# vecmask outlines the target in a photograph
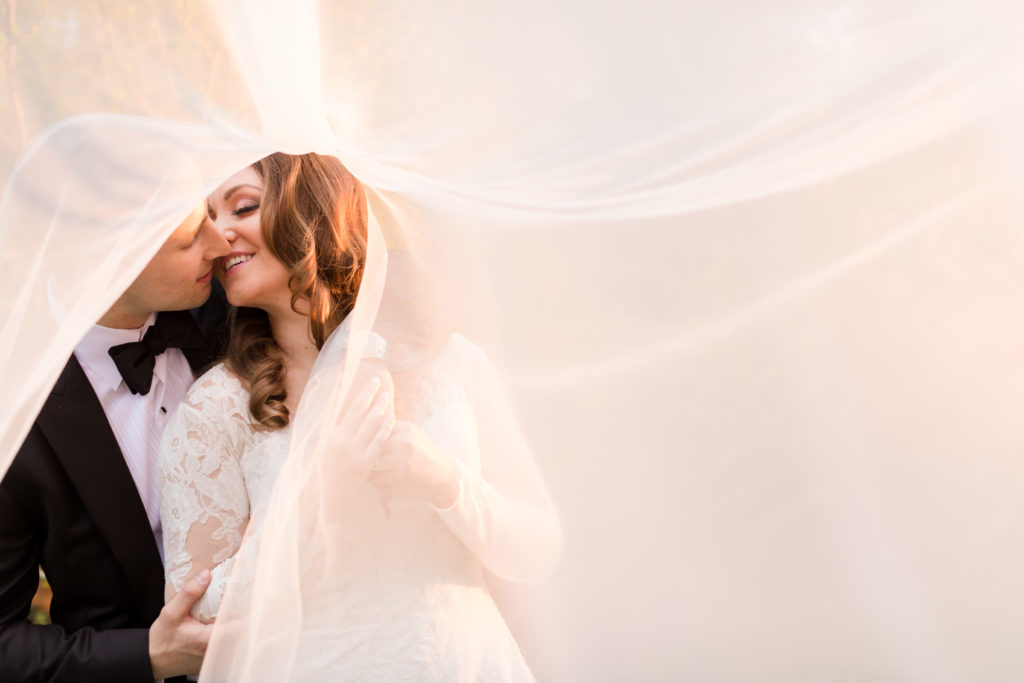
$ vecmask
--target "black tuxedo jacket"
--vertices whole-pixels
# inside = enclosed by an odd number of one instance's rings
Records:
[[[151,683],[154,679],[148,655],[148,630],[163,606],[164,574],[160,556],[143,504],[100,403],[78,361],[72,355],[0,485],[0,680],[9,683],[32,681],[126,683]],[[210,343],[203,353],[185,354],[196,371],[217,355],[226,305],[221,291],[215,290],[210,302],[195,314]],[[29,623],[27,616],[37,586],[39,564],[43,567],[53,592],[51,607],[52,625],[42,626]]]

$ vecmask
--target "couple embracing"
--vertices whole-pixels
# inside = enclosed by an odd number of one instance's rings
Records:
[[[366,265],[367,215],[364,189],[334,156],[273,154],[228,178],[171,236],[125,293],[80,341],[0,486],[0,679],[7,681],[152,681],[197,673],[229,583],[243,594],[252,577],[245,548],[259,543],[271,493],[289,452],[296,412],[321,348],[332,334],[345,334]],[[558,519],[529,453],[518,434],[489,417],[504,400],[487,358],[475,344],[446,327],[420,336],[403,334],[403,319],[370,333],[346,404],[329,436],[334,479],[320,484],[344,500],[338,545],[345,561],[329,595],[293,596],[304,608],[293,680],[532,680],[532,675],[487,589],[485,571],[519,582],[541,579],[557,561],[561,540]],[[41,565],[53,589],[52,625],[35,625],[26,618]]]

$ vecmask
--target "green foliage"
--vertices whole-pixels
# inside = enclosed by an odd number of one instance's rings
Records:
[[[3,0],[0,52],[0,173],[6,175],[31,138],[50,125],[69,116],[102,111],[184,121],[204,121],[212,118],[213,110],[228,113],[234,120],[256,125],[245,116],[252,109],[247,87],[205,3],[200,0],[76,0],[71,2]]]

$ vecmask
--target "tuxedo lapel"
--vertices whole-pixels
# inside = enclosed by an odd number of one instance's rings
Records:
[[[129,586],[143,614],[155,617],[162,605],[163,571],[158,549],[141,498],[99,401],[78,361],[72,356],[36,420],[81,498],[85,507],[124,570]]]

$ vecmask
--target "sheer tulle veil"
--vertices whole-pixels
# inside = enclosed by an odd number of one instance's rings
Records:
[[[0,384],[7,394],[0,422],[0,471],[7,466],[77,340],[142,269],[164,238],[223,178],[271,151],[335,153],[369,189],[370,260],[348,337],[329,341],[299,411],[291,453],[273,497],[251,598],[229,592],[230,614],[217,628],[201,680],[287,680],[305,601],[332,586],[332,530],[345,513],[332,498],[323,434],[347,394],[361,336],[376,328],[401,343],[419,327],[388,324],[420,316],[425,329],[456,329],[485,348],[509,396],[493,413],[521,429],[562,516],[565,549],[558,568],[538,587],[493,581],[495,593],[529,663],[541,680],[840,681],[1018,681],[1024,672],[1016,641],[1024,600],[1024,464],[1024,243],[1021,236],[1023,11],[1014,2],[815,1],[473,3],[469,2],[15,2],[4,5],[0,143]]]

